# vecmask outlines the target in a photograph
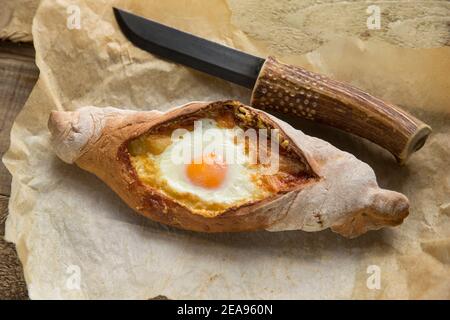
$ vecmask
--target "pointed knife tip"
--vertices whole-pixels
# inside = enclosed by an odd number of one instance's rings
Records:
[[[119,9],[115,7],[112,7],[114,15],[116,18],[117,19],[119,18],[122,11],[122,10]]]
[[[112,7],[113,11],[115,17],[117,22],[122,30],[123,32],[126,27],[126,16],[129,15],[130,15],[130,13],[124,10],[120,9],[116,7]]]
[[[115,18],[123,16],[125,14],[130,14],[130,13],[122,9],[120,9],[116,7],[112,7],[114,15],[117,17]]]

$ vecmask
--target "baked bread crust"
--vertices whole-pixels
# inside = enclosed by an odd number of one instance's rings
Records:
[[[96,175],[120,196],[128,205],[139,213],[158,222],[184,229],[205,232],[231,232],[261,230],[277,231],[292,230],[318,231],[328,228],[347,237],[355,237],[367,231],[400,224],[408,214],[409,204],[405,196],[396,192],[380,189],[377,184],[373,170],[367,165],[348,153],[340,151],[324,141],[306,135],[280,120],[264,112],[241,104],[235,101],[211,102],[195,102],[164,112],[154,110],[140,112],[109,108],[84,107],[74,112],[52,112],[49,121],[49,129],[52,135],[52,145],[57,155],[66,163],[76,163],[79,167]],[[140,181],[130,162],[127,146],[129,141],[147,132],[158,125],[191,115],[205,108],[221,108],[229,104],[244,108],[280,130],[280,135],[289,139],[290,145],[305,164],[310,177],[303,182],[294,190],[240,206],[231,208],[216,217],[206,217],[193,213],[189,209]]]

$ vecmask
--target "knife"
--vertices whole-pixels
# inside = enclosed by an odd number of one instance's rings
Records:
[[[269,112],[282,112],[289,115],[322,123],[351,133],[367,139],[386,149],[393,154],[399,163],[404,164],[412,153],[420,149],[424,144],[431,131],[429,126],[397,106],[377,98],[353,86],[329,78],[297,66],[290,65],[280,62],[274,57],[260,58],[161,24],[120,9],[113,8],[118,25],[126,38],[136,46],[158,56],[251,89],[251,106]]]

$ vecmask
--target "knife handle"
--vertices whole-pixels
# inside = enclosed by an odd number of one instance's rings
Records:
[[[421,121],[400,108],[394,105],[376,98],[357,88],[306,70],[300,67],[284,64],[269,56],[262,67],[253,91],[251,101],[251,106],[268,111],[279,111],[302,118],[322,123],[351,133],[367,139],[390,151],[401,164],[405,163],[411,154],[421,148],[431,132],[431,128]]]

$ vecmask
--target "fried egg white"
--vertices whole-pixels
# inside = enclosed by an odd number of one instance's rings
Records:
[[[251,165],[250,158],[246,155],[244,143],[236,143],[235,139],[239,126],[230,129],[218,127],[217,122],[211,119],[202,119],[197,121],[197,125],[201,125],[202,130],[185,131],[178,135],[172,135],[172,143],[159,155],[152,155],[154,162],[159,169],[160,178],[165,181],[169,189],[178,193],[195,195],[199,200],[211,204],[215,203],[230,206],[254,199],[262,198],[264,191],[258,185],[257,179],[258,173],[258,168]]]

